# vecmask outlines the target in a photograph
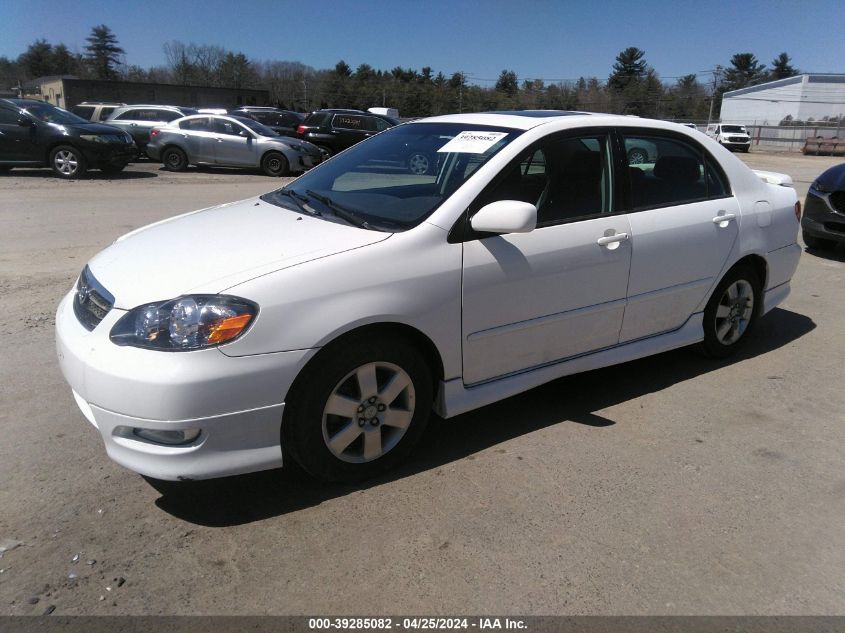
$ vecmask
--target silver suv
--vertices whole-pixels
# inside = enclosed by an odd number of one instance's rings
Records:
[[[132,136],[140,151],[145,152],[149,139],[149,131],[155,127],[188,115],[197,114],[197,110],[193,108],[174,106],[152,105],[130,105],[116,109],[107,120],[108,124],[118,127],[127,132]]]
[[[208,115],[195,115],[178,119],[152,130],[146,152],[150,158],[162,161],[167,169],[174,171],[184,171],[189,164],[209,166],[259,168],[268,176],[283,176],[292,172],[301,173],[322,162],[328,154],[310,143],[297,139],[279,136],[276,132],[251,119],[232,116]]]
[[[117,108],[127,105],[125,103],[109,102],[89,102],[85,101],[70,108],[71,112],[87,120],[95,122],[106,121]]]

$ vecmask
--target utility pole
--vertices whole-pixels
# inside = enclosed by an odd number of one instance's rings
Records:
[[[462,113],[462,96],[464,79],[464,75],[463,71],[459,71],[460,80],[459,87],[459,113]]]
[[[712,119],[713,107],[716,95],[716,91],[721,73],[722,69],[721,65],[716,65],[713,72],[713,85],[707,123],[709,128]]]
[[[302,83],[304,90],[304,110],[308,110],[307,87],[307,81],[303,78]]]

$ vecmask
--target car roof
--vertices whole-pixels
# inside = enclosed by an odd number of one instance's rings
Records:
[[[195,108],[188,106],[178,106],[155,104],[130,104],[128,105],[121,106],[121,109],[127,109],[125,110],[142,108],[161,109],[180,111],[184,109],[189,109],[194,110]]]
[[[495,126],[524,130],[530,129],[543,124],[561,120],[564,117],[578,123],[596,117],[607,117],[613,115],[568,111],[546,110],[528,110],[524,111],[496,111],[477,113],[469,113],[444,115],[418,120],[425,122],[473,124]],[[629,121],[631,117],[619,117]]]

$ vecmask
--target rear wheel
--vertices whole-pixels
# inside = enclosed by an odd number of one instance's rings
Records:
[[[65,179],[74,179],[83,177],[87,170],[87,164],[85,158],[76,148],[69,146],[58,146],[51,151],[50,156],[50,165],[56,175]]]
[[[704,312],[704,340],[701,345],[702,352],[712,357],[725,357],[734,353],[743,345],[754,326],[761,307],[761,283],[755,270],[749,265],[744,264],[735,267],[724,277],[709,300]]]
[[[262,157],[261,166],[262,171],[266,176],[277,177],[287,175],[289,171],[289,167],[288,162],[284,155],[278,152],[269,152]]]
[[[288,395],[282,431],[282,443],[296,461],[314,477],[327,481],[353,481],[371,477],[396,465],[407,455],[419,439],[429,418],[433,397],[432,379],[428,368],[417,350],[400,339],[358,337],[324,349],[309,367]]]
[[[835,241],[816,237],[809,234],[805,231],[802,231],[802,238],[808,248],[822,250],[833,249],[835,246]]]
[[[187,157],[184,151],[176,147],[169,147],[162,154],[162,161],[166,169],[177,172],[186,171],[188,163]]]

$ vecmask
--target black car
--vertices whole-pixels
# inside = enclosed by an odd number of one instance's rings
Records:
[[[13,167],[33,167],[50,166],[59,177],[70,179],[82,177],[89,168],[97,168],[107,173],[117,173],[138,155],[138,150],[131,136],[118,128],[86,120],[65,110],[40,101],[17,99],[0,99],[0,171],[7,171]]]
[[[285,136],[295,137],[297,128],[302,123],[305,118],[303,114],[291,111],[283,110],[271,107],[243,106],[229,111],[229,115],[247,118],[254,120],[273,130],[279,134]]]
[[[379,132],[396,125],[400,122],[388,117],[358,110],[319,110],[311,113],[297,128],[297,136],[314,144],[332,154],[337,153]]]
[[[811,184],[805,202],[803,216],[801,222],[803,240],[808,247],[817,249],[832,248],[838,243],[845,243],[845,163],[826,170]]]

